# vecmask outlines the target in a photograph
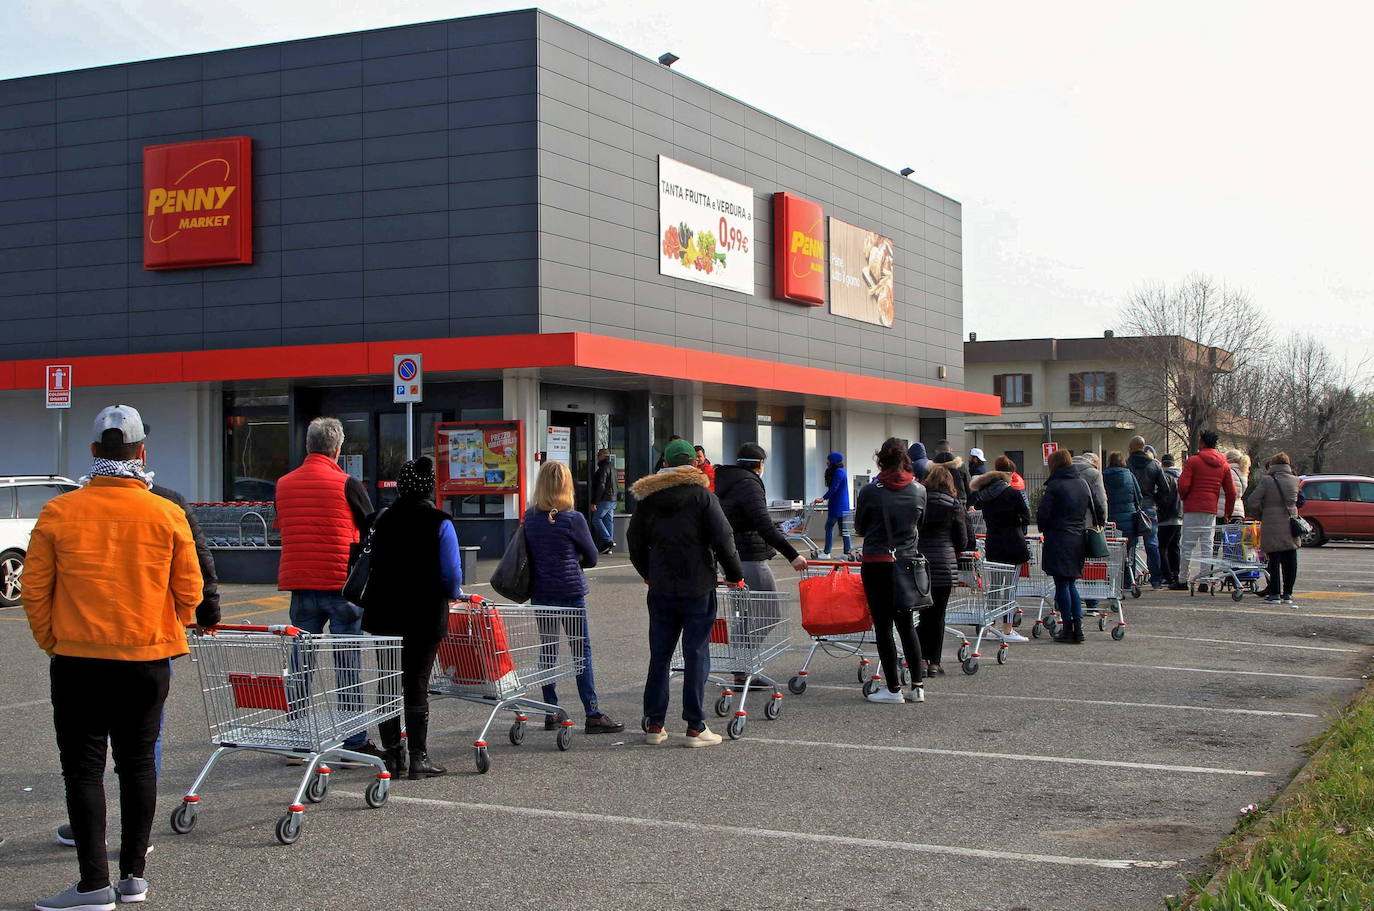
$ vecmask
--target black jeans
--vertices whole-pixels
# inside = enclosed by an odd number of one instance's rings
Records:
[[[1181,556],[1181,525],[1159,525],[1158,531],[1161,571],[1163,577],[1161,581],[1172,584],[1179,581],[1179,575]]]
[[[893,604],[893,574],[895,563],[862,563],[861,577],[873,625],[875,640],[885,681],[890,692],[900,691],[901,682],[893,633],[894,625],[901,642],[907,664],[911,671],[913,684],[919,683],[922,665],[922,653],[913,622],[914,611],[910,609],[896,609]]]
[[[66,786],[68,816],[76,843],[82,892],[110,885],[106,836],[106,798],[103,780],[108,746],[114,758],[120,789],[121,829],[120,876],[142,876],[157,797],[155,749],[170,681],[170,660],[128,661],[54,656],[50,664],[51,700],[61,767]]]
[[[1268,554],[1268,565],[1267,569],[1269,579],[1267,595],[1292,598],[1297,569],[1297,549]]]
[[[934,665],[940,665],[945,628],[946,609],[952,592],[952,586],[932,586],[931,593],[933,604],[920,610],[920,622],[916,630],[923,660]]]
[[[427,638],[417,639],[408,636],[403,638],[401,654],[401,682],[405,713],[427,712],[429,704],[428,691],[433,667],[440,641]],[[401,719],[398,717],[379,723],[379,734],[384,747],[394,748],[400,744]],[[426,736],[415,737],[417,731],[409,731],[410,739],[408,746],[412,752],[423,753],[427,751]]]
[[[683,719],[691,730],[700,731],[705,727],[704,692],[710,666],[709,637],[718,610],[714,588],[701,596],[671,596],[656,594],[651,589],[647,596],[650,656],[643,700],[643,712],[649,726],[663,726],[669,703],[669,686],[673,653],[680,639],[683,659]]]

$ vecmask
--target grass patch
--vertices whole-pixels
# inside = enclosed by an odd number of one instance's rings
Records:
[[[1259,831],[1253,841],[1242,835],[1221,850],[1223,868],[1230,867],[1213,895],[1203,891],[1206,883],[1194,883],[1192,894],[1183,901],[1168,901],[1167,908],[1194,911],[1367,911],[1374,908],[1374,691],[1366,691],[1317,742],[1318,750],[1302,779],[1263,820],[1245,819],[1240,829]]]

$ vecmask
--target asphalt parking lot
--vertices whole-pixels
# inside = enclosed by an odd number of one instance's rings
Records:
[[[590,573],[596,673],[604,707],[631,725],[625,735],[582,736],[579,724],[571,751],[560,754],[538,724],[518,749],[495,727],[488,775],[476,774],[469,744],[485,713],[452,700],[435,704],[431,754],[451,768],[448,777],[395,784],[386,807],[367,809],[364,772],[339,771],[326,802],[309,808],[299,844],[278,845],[272,830],[294,787],[293,771],[274,758],[249,754],[231,758],[206,789],[199,824],[188,836],[173,835],[166,818],[210,751],[195,669],[179,660],[168,709],[163,790],[148,871],[151,901],[163,907],[197,909],[383,907],[822,909],[1158,909],[1233,826],[1242,807],[1273,797],[1303,760],[1302,745],[1367,682],[1374,650],[1374,566],[1368,547],[1337,545],[1302,553],[1296,609],[1177,593],[1149,593],[1127,604],[1128,636],[1117,643],[1091,625],[1087,644],[1073,648],[1041,639],[1013,648],[1004,667],[985,659],[976,676],[964,676],[947,651],[948,675],[930,681],[924,705],[878,706],[861,700],[853,658],[816,658],[806,694],[786,697],[776,722],[752,710],[744,737],[709,750],[643,747],[635,733],[646,650],[642,584],[619,556]],[[0,908],[23,908],[75,881],[75,855],[51,838],[65,814],[46,694],[45,663],[18,611],[0,611],[0,659],[8,672],[0,707]],[[250,622],[284,622],[286,599],[267,587],[228,586],[225,615]],[[784,682],[802,657],[795,650],[772,668]]]

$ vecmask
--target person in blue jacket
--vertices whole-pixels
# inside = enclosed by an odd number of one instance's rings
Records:
[[[840,527],[845,556],[852,552],[852,535],[845,530],[843,518],[850,510],[850,496],[847,472],[845,468],[843,455],[837,451],[828,454],[825,475],[826,493],[815,501],[816,503],[827,502],[828,506],[823,559],[829,559],[833,544],[834,530],[837,523]]]
[[[908,450],[908,455],[912,462],[912,470],[916,481],[924,481],[932,463],[923,444],[918,441],[911,444]]]

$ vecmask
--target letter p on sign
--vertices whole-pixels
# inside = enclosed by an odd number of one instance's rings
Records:
[[[393,355],[393,378],[392,382],[394,403],[417,403],[423,400],[422,358],[420,354]]]

